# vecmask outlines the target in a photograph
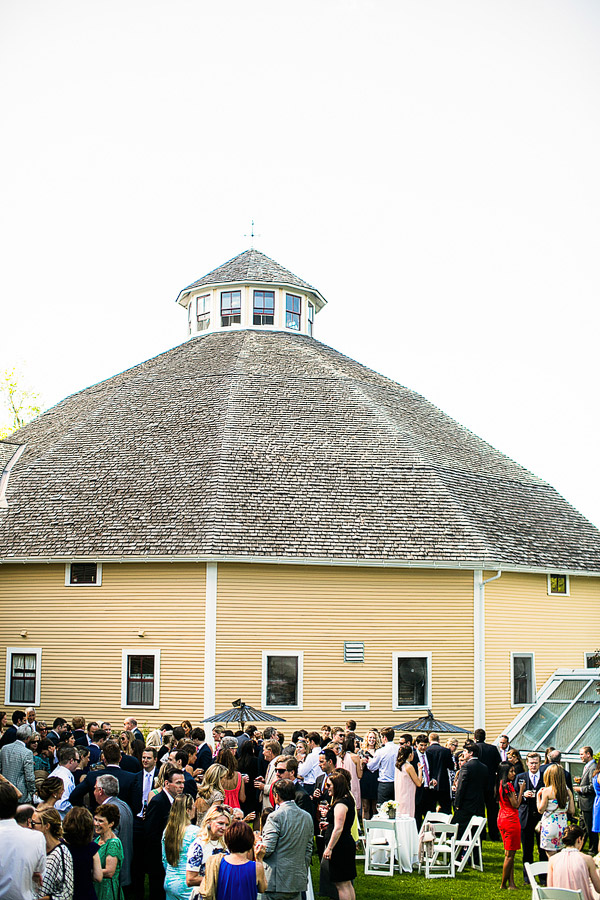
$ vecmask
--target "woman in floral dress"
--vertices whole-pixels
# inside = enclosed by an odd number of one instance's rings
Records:
[[[567,813],[572,816],[575,810],[573,796],[566,786],[564,771],[561,766],[551,765],[544,772],[544,787],[539,793],[537,799],[538,812],[542,813],[541,827],[540,846],[550,856],[561,850],[563,846],[562,837],[567,826]]]

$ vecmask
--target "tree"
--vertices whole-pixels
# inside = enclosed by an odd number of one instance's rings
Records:
[[[23,374],[14,366],[0,373],[0,439],[5,438],[39,414],[41,410],[41,399],[39,394],[27,387]]]

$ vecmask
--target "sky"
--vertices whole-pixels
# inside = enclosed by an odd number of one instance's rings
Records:
[[[0,173],[0,303],[0,370],[18,364],[46,406],[186,340],[186,312],[174,302],[180,289],[250,246],[250,222],[256,220],[255,246],[318,288],[329,302],[315,321],[315,337],[423,395],[451,416],[551,484],[600,527],[600,480],[597,475],[600,186],[600,4],[590,0],[305,0],[300,4],[269,0],[221,4],[202,0],[4,0],[0,5]]]

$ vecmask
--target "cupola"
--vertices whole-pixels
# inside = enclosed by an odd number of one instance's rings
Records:
[[[253,329],[296,332],[312,336],[314,317],[326,304],[324,297],[312,286],[261,252],[252,248],[238,255],[180,291],[177,302],[188,310],[188,336],[233,329]]]

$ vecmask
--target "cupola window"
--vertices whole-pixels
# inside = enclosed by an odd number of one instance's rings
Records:
[[[196,307],[197,331],[202,331],[207,330],[210,324],[210,294],[204,295],[196,298]]]
[[[301,310],[301,297],[294,295],[286,294],[286,327],[296,330],[300,330]]]
[[[253,325],[274,325],[274,310],[275,298],[274,291],[270,291],[254,290],[253,313]]]
[[[241,323],[241,291],[231,291],[227,292],[221,292],[221,323],[222,327],[227,327],[232,325]]]
[[[313,332],[314,312],[314,308],[313,304],[309,302],[308,305],[308,314],[307,318],[308,320],[308,324],[307,328],[309,336],[312,336]]]

